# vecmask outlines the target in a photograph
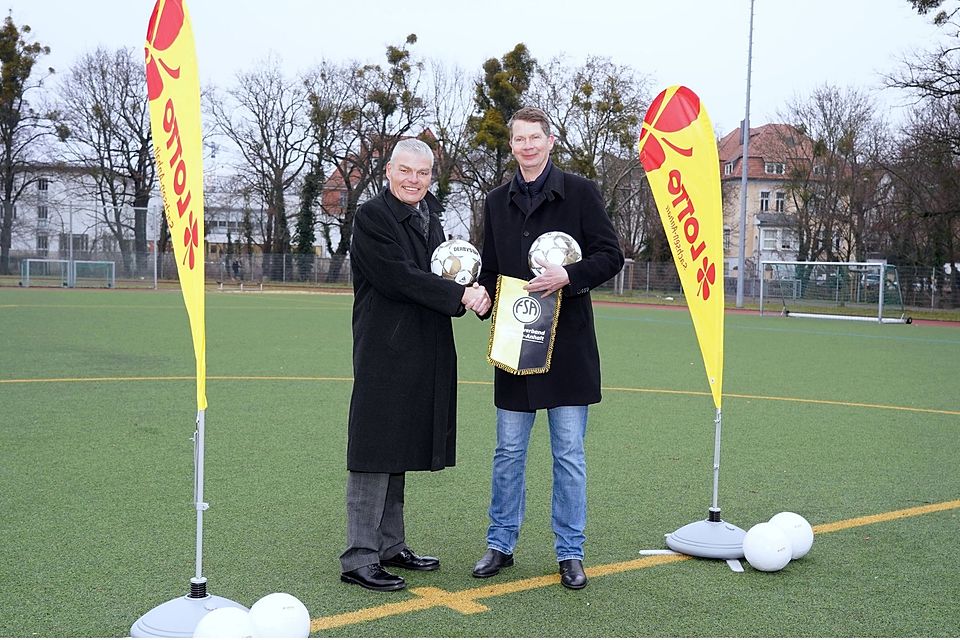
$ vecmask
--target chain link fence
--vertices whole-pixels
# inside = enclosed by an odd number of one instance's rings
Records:
[[[206,258],[205,274],[208,284],[226,288],[254,285],[258,288],[332,288],[349,289],[352,282],[349,256],[320,257],[314,255],[243,253]],[[921,266],[898,266],[899,281],[904,307],[918,309],[960,309],[960,268]],[[682,287],[673,262],[641,262],[627,261],[622,272],[598,289],[603,292],[629,299],[678,301],[683,299]],[[151,288],[176,285],[178,278],[176,260],[171,252],[159,256],[153,253],[142,256],[99,251],[74,251],[73,260],[113,261],[116,265],[116,288]],[[13,252],[11,256],[10,276],[0,276],[0,284],[18,286],[21,261],[29,258],[66,259],[66,256]],[[751,273],[744,281],[744,299],[749,305],[759,302],[760,279]],[[726,274],[724,283],[727,302],[736,296],[737,283],[736,274]]]

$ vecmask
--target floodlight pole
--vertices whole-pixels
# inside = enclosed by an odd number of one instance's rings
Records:
[[[745,116],[741,126],[742,144],[742,171],[740,201],[740,226],[738,272],[736,300],[736,308],[742,308],[744,296],[746,219],[748,171],[748,155],[750,120],[750,103],[752,56],[752,44],[754,9],[754,0],[750,1],[750,15],[748,45],[747,76]]]
[[[69,257],[67,273],[67,287],[72,289],[75,285],[74,270],[75,270],[73,249],[74,247],[73,224],[73,203],[68,204],[69,220]]]

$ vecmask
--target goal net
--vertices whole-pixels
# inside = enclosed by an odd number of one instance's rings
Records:
[[[761,265],[760,296],[760,314],[769,313],[771,308],[776,308],[779,314],[785,316],[871,321],[882,323],[909,323],[913,320],[905,315],[897,268],[884,262],[829,262],[763,261]]]
[[[116,284],[115,271],[115,261],[106,261],[47,259],[26,259],[21,262],[21,286],[26,287],[34,286],[114,288]]]

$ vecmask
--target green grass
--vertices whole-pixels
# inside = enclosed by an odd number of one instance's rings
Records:
[[[193,353],[180,292],[0,290],[0,486],[0,636],[123,636],[149,608],[185,592],[194,569],[195,512],[192,507]],[[746,529],[782,510],[796,511],[816,525],[960,499],[960,401],[960,329],[952,326],[887,325],[727,314],[720,502],[725,519]],[[339,583],[337,558],[344,545],[345,426],[351,382],[350,295],[207,294],[207,433],[204,568],[212,592],[248,605],[271,591],[292,592],[316,619],[418,598],[411,590],[382,595]],[[553,584],[477,600],[490,610],[468,615],[441,606],[323,630],[321,636],[956,636],[960,631],[960,556],[956,543],[960,508],[819,534],[809,555],[777,573],[732,573],[722,561],[692,560],[598,576],[580,593]],[[711,497],[714,410],[690,319],[686,310],[600,305],[595,307],[603,361],[604,402],[592,408],[588,435],[589,495],[587,567],[637,560],[641,550],[663,548],[663,534],[705,516]],[[408,474],[407,540],[416,551],[440,555],[443,565],[437,573],[407,575],[409,585],[453,592],[556,574],[549,510],[550,464],[545,420],[539,417],[528,464],[528,510],[514,567],[486,582],[468,574],[483,551],[493,435],[492,374],[484,358],[489,324],[468,317],[455,321],[460,369],[458,466],[441,472]]]

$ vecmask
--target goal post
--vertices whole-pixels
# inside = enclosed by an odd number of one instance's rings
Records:
[[[769,307],[779,305],[779,316],[870,321],[881,323],[911,323],[912,319],[905,314],[897,267],[884,262],[761,261],[760,314],[769,313]]]
[[[21,274],[20,285],[24,287],[39,286],[74,288],[83,287],[116,288],[116,266],[114,261],[50,259],[42,259],[30,258],[20,262]]]

